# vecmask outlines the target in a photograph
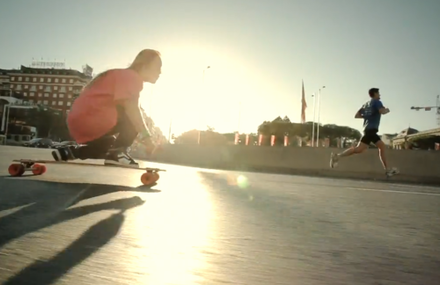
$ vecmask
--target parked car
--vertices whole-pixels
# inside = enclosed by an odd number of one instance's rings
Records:
[[[45,148],[52,148],[52,147],[54,143],[51,139],[45,138],[35,138],[31,140],[23,143],[22,145],[26,147]]]
[[[78,146],[78,144],[74,141],[64,141],[62,142],[54,142],[52,146],[52,148],[56,148],[55,149],[62,147],[71,146]]]

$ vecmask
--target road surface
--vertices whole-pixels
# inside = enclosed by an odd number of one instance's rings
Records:
[[[139,188],[141,171],[115,168],[48,165],[48,171],[45,175],[9,178],[6,169],[12,158],[47,158],[50,154],[45,150],[0,146],[0,284],[131,284],[265,284],[348,284],[352,285],[363,284],[440,284],[440,188],[435,188],[346,180],[208,170],[170,165],[148,164],[168,169],[161,176],[158,185],[150,189]]]

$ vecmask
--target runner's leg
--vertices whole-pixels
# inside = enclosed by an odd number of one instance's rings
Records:
[[[346,157],[350,156],[354,154],[359,154],[363,152],[368,149],[368,147],[371,141],[371,136],[369,131],[365,131],[364,135],[359,142],[356,147],[352,147],[347,149],[341,153],[337,154],[336,154],[332,152],[331,154],[330,165],[331,169],[336,167],[338,163],[340,158]]]
[[[399,171],[395,168],[389,168],[388,165],[385,154],[386,147],[385,143],[381,140],[379,136],[376,134],[377,137],[373,141],[378,148],[379,152],[379,157],[385,171],[388,176],[392,176],[399,173]]]
[[[378,149],[379,155],[380,160],[383,166],[384,170],[388,170],[388,166],[386,158],[385,153],[386,146],[385,146],[384,142],[379,139],[375,142],[374,142]]]

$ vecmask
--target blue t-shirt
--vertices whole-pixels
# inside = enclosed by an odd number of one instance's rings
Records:
[[[369,130],[374,129],[378,130],[380,125],[381,115],[379,111],[383,106],[382,102],[379,100],[375,99],[371,99],[371,100],[365,103],[360,110],[360,112],[363,116],[364,120],[364,130]]]

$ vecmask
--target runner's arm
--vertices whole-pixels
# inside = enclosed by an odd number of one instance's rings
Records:
[[[379,113],[383,115],[384,115],[390,112],[391,111],[387,108],[383,107],[379,109]]]
[[[358,119],[362,119],[363,117],[363,108],[359,109],[355,115],[355,118]]]
[[[384,107],[381,101],[377,101],[376,105],[378,110],[380,114],[384,115],[390,112],[390,110],[389,109]]]

